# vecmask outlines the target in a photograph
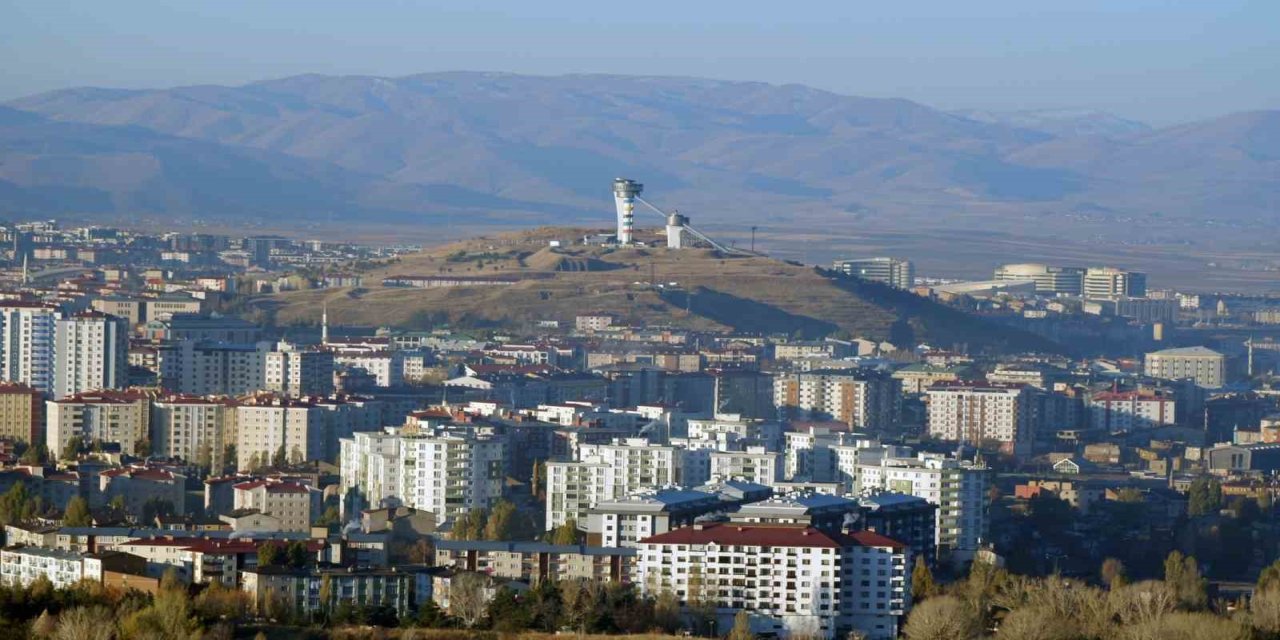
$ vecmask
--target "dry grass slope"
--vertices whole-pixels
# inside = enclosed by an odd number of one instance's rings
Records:
[[[825,276],[812,268],[763,257],[729,258],[708,250],[671,251],[664,248],[613,249],[572,245],[587,230],[545,228],[478,238],[431,249],[365,275],[366,288],[288,292],[257,301],[262,307],[273,309],[279,324],[315,324],[325,303],[332,322],[339,324],[425,328],[444,321],[457,325],[529,328],[539,319],[571,323],[577,314],[609,311],[632,323],[672,324],[693,329],[729,329],[767,333],[801,334],[815,339],[840,330],[851,335],[908,342],[918,339],[933,340],[946,347],[966,341],[973,347],[1053,349],[1053,345],[1024,334],[1005,329],[906,293],[865,283]],[[443,276],[505,276],[519,279],[509,286],[477,286],[422,289],[381,287],[382,278],[400,275]],[[548,248],[551,240],[559,240],[564,248]],[[566,268],[567,263],[586,268]]]

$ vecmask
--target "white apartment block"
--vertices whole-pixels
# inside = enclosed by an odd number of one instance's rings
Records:
[[[683,604],[707,599],[715,604],[718,630],[731,628],[737,611],[748,611],[753,633],[793,637],[837,638],[856,630],[875,640],[887,640],[898,635],[898,620],[910,610],[910,551],[904,544],[874,533],[833,534],[809,527],[792,525],[747,525],[732,523],[696,524],[639,541],[635,583],[649,596],[672,592]]]
[[[681,447],[651,445],[645,438],[628,438],[609,444],[583,444],[578,447],[578,462],[548,462],[547,529],[553,529],[571,519],[583,526],[590,510],[601,500],[618,499],[642,490],[684,485],[684,463],[687,452]]]
[[[319,491],[299,482],[266,480],[254,480],[234,485],[233,490],[234,509],[254,509],[262,513],[279,519],[282,531],[309,532],[312,522],[317,515],[314,511],[319,502]]]
[[[151,415],[151,433],[154,440],[152,448],[154,453],[220,469],[227,462],[224,458],[227,446],[236,443],[236,413],[234,401],[228,398],[209,398],[189,396],[170,396],[153,401]]]
[[[901,410],[902,382],[889,374],[862,369],[824,370],[789,374],[777,377],[774,382],[774,407],[794,413],[832,419],[849,425],[854,428],[873,430],[889,428],[898,423]]]
[[[994,383],[976,384],[958,383],[940,383],[929,388],[927,393],[928,409],[928,429],[930,434],[944,440],[977,444],[987,441],[997,441],[1007,452],[1022,455],[1030,452],[1038,425],[1033,404],[1036,391],[1024,385],[1000,384]]]
[[[388,428],[380,432],[355,433],[350,437],[340,439],[340,456],[339,463],[343,493],[354,490],[360,493],[365,508],[377,508],[401,505],[403,501],[399,495],[400,439],[398,428]],[[342,506],[347,507],[345,500]]]
[[[79,554],[67,551],[34,547],[11,547],[0,550],[0,582],[7,586],[15,586],[28,587],[42,576],[50,580],[54,588],[65,589],[73,586],[85,577],[84,566],[84,558]]]
[[[398,387],[403,385],[405,380],[405,369],[404,354],[399,351],[354,351],[350,352],[340,351],[334,354],[333,361],[335,367],[341,369],[351,369],[363,371],[374,378],[376,387]]]
[[[1128,432],[1176,424],[1176,401],[1171,397],[1135,392],[1098,393],[1089,398],[1087,408],[1090,424],[1093,429],[1110,433]]]
[[[1215,389],[1224,386],[1227,380],[1226,355],[1203,347],[1194,347],[1176,348],[1147,353],[1144,360],[1144,373],[1152,377],[1173,380],[1191,379],[1197,385],[1204,388]]]
[[[143,394],[119,391],[100,391],[84,393],[46,402],[47,431],[46,435],[47,445],[51,453],[58,455],[73,437],[80,437],[86,445],[96,440],[120,444],[123,453],[137,455],[137,443],[148,438],[150,422],[150,398]]]
[[[710,419],[691,418],[687,419],[687,436],[689,440],[714,440],[730,446],[745,442],[751,444],[761,445],[773,451],[781,449],[783,428],[780,422],[744,419],[735,414],[719,414]]]
[[[86,391],[123,388],[128,383],[128,345],[129,324],[125,319],[95,311],[87,311],[55,320],[54,337],[54,398],[60,398]]]
[[[160,347],[157,353],[157,365],[159,382],[166,391],[199,396],[218,395],[242,395],[255,392],[266,388],[264,373],[266,348],[244,345],[233,345],[217,343],[200,343],[190,340],[180,340]]]
[[[327,395],[334,391],[333,375],[335,368],[334,356],[330,351],[298,349],[287,343],[281,343],[276,351],[267,352],[264,358],[263,389],[291,396]]]
[[[709,454],[710,466],[709,481],[716,482],[738,479],[758,484],[772,486],[782,479],[782,457],[779,453],[766,451],[764,447],[752,446],[743,451],[714,451]]]
[[[865,496],[885,491],[916,496],[938,506],[935,541],[940,556],[949,555],[956,563],[969,561],[986,536],[987,521],[986,514],[987,492],[989,478],[987,469],[974,466],[967,462],[933,455],[923,454],[915,458],[885,457],[877,463],[858,465],[857,490]]]
[[[426,433],[402,435],[400,442],[399,494],[403,497],[405,505],[418,509],[432,511],[440,522],[456,519],[474,508],[489,509],[501,498],[505,476],[505,441],[499,436],[481,433],[474,429],[442,429]]]
[[[55,306],[45,304],[3,300],[0,304],[0,377],[6,381],[23,383],[47,394],[52,394],[54,390],[54,347],[55,323],[61,314]]]

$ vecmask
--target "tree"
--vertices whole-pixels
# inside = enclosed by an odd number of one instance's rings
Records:
[[[137,456],[145,458],[152,454],[152,443],[148,438],[144,438],[135,442],[134,448],[134,452]]]
[[[474,628],[484,616],[486,610],[485,593],[485,577],[475,573],[458,573],[451,579],[449,587],[449,612],[469,628]]]
[[[92,525],[92,520],[87,501],[83,497],[76,495],[69,500],[66,506],[63,519],[64,526],[73,527],[83,527]]]
[[[484,535],[487,517],[485,510],[480,508],[474,508],[455,521],[451,537],[456,540],[482,540]]]
[[[1222,492],[1220,483],[1215,479],[1202,476],[1195,479],[1189,487],[1188,496],[1188,514],[1193,517],[1204,515],[1218,511],[1222,505]]]
[[[282,443],[271,458],[270,463],[273,468],[280,469],[286,468],[288,462],[286,446]]]
[[[285,550],[285,556],[287,564],[292,567],[299,568],[304,567],[307,563],[309,556],[306,542],[294,540],[288,543]]]
[[[112,611],[101,605],[91,607],[78,607],[63,612],[58,618],[56,629],[53,635],[54,640],[111,640],[115,634],[114,625],[103,623],[113,619]]]
[[[735,614],[733,625],[728,636],[727,640],[753,640],[755,637],[751,630],[750,615],[746,610],[740,610]]]
[[[1119,559],[1113,558],[1106,558],[1100,568],[1100,575],[1102,582],[1114,591],[1118,588],[1128,584],[1128,579],[1126,569],[1124,565]]]
[[[910,640],[964,640],[978,637],[982,630],[980,619],[976,612],[964,602],[953,596],[945,595],[927,599],[913,608],[903,629],[904,636]]]
[[[283,555],[279,545],[272,543],[264,543],[258,547],[257,558],[259,567],[277,566],[283,564]]]
[[[1259,585],[1249,603],[1252,625],[1269,636],[1274,637],[1280,633],[1280,583],[1275,582],[1275,577],[1271,576],[1264,585],[1263,580],[1259,580]],[[1276,566],[1272,565],[1268,570],[1269,571]]]
[[[0,525],[6,525],[24,521],[34,517],[41,509],[41,500],[37,497],[33,497],[28,491],[25,483],[18,481],[0,499]]]
[[[657,597],[654,603],[654,614],[653,621],[655,626],[669,634],[675,633],[681,626],[681,615],[680,602],[674,593],[668,589],[664,589]]]
[[[341,518],[339,510],[337,506],[329,505],[317,520],[313,524],[316,526],[322,526],[326,527],[341,524]]]
[[[917,555],[912,573],[912,598],[914,602],[919,602],[930,596],[935,595],[936,589],[936,585],[931,571],[927,565],[923,555]]]
[[[65,444],[61,452],[60,458],[63,460],[74,460],[78,458],[79,454],[84,448],[84,441],[82,437],[78,436],[72,436]]]
[[[110,499],[108,505],[111,509],[122,512],[126,510],[127,503],[124,494],[117,494]]]
[[[511,502],[504,499],[495,504],[484,527],[484,539],[495,541],[509,540],[513,538],[514,520],[516,513],[516,506]]]
[[[1201,576],[1198,565],[1194,557],[1186,556],[1176,550],[1167,555],[1164,565],[1165,576],[1164,581],[1179,607],[1189,610],[1200,610],[1207,606],[1206,582]]]
[[[142,513],[142,520],[147,523],[153,523],[157,516],[165,516],[172,515],[175,511],[174,505],[168,500],[163,499],[157,496],[153,496],[143,504]]]
[[[54,636],[57,626],[57,621],[49,613],[46,608],[32,623],[30,631],[33,638],[50,638]]]
[[[545,483],[546,475],[546,464],[545,460],[538,460],[534,462],[532,469],[531,484],[533,494],[536,500],[541,502],[545,501],[546,495]]]
[[[46,446],[42,444],[32,444],[23,452],[19,460],[20,464],[37,466],[42,465],[48,462],[48,451]]]
[[[562,526],[553,529],[550,542],[555,545],[571,545],[578,544],[579,538],[579,533],[577,527],[576,519],[569,518]]]
[[[1273,588],[1280,588],[1280,559],[1263,569],[1257,582],[1256,591],[1264,591]]]

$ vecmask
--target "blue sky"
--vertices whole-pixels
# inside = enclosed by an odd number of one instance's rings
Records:
[[[564,0],[509,2],[415,2],[388,0],[164,0],[0,0],[0,100],[68,86],[153,87],[206,83],[233,84],[303,73],[397,75],[446,70],[485,70],[545,74],[577,72],[676,75],[805,84],[846,94],[908,98],[938,107],[1006,110],[1056,107],[1100,109],[1162,125],[1249,109],[1280,108],[1280,1],[1208,0],[1177,2],[1146,0],[953,0],[734,2],[648,0],[634,3]]]

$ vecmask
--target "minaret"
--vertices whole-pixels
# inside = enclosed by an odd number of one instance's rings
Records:
[[[328,335],[329,337],[328,328],[327,301],[322,308],[322,345],[328,344]]]
[[[23,256],[22,273],[22,282],[23,286],[29,285],[28,257],[25,253]]]

